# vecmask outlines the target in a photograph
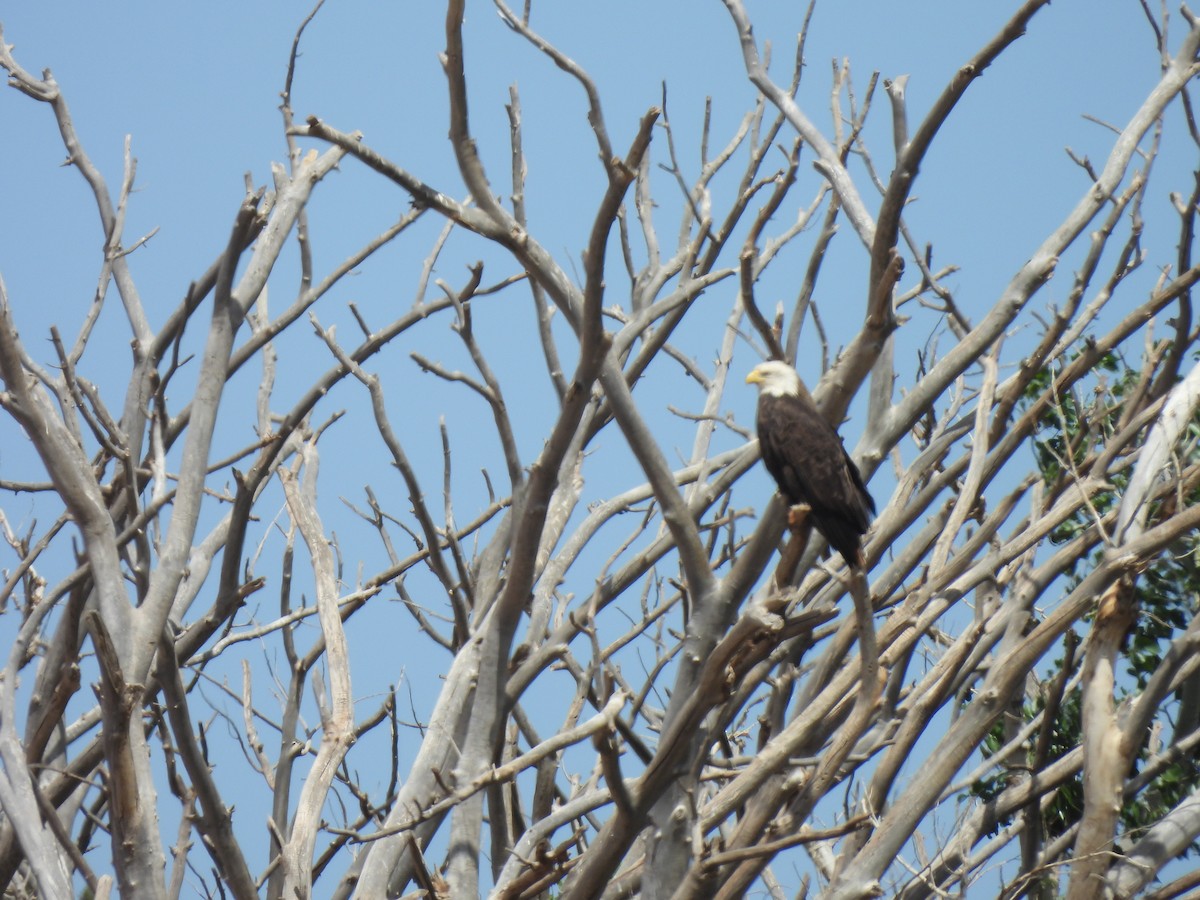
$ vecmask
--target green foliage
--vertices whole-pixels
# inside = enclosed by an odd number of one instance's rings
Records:
[[[1040,763],[1039,769],[1060,758],[1078,745],[1081,723],[1079,691],[1074,691],[1063,698],[1054,722],[1049,728],[1049,737],[1044,760],[1035,760],[1035,749],[1038,739],[1037,733],[1025,750],[1024,755],[1012,760],[1007,771],[981,780],[971,787],[970,793],[986,802],[995,798],[1012,782],[1013,776],[1027,771]],[[1083,807],[1082,779],[1077,776],[1061,785],[1056,791],[1052,802],[1044,811],[1042,821],[1044,839],[1052,840],[1077,822]],[[991,757],[1005,745],[1005,722],[997,723],[984,741],[983,748],[985,757]],[[1034,702],[1024,704],[1021,711],[1023,724],[1042,714],[1047,697],[1044,691]],[[996,823],[996,831],[1012,822],[1010,817]]]
[[[1091,387],[1092,400],[1089,404],[1083,401],[1080,388],[1059,394],[1039,411],[1033,446],[1036,462],[1047,487],[1056,493],[1068,485],[1091,452],[1111,436],[1123,406],[1123,398],[1137,379],[1137,373],[1127,367],[1118,355],[1110,352],[1102,357],[1092,369],[1095,380]],[[1093,510],[1102,515],[1115,507],[1128,480],[1125,472],[1116,472],[1110,478],[1115,490],[1099,492],[1091,500]],[[1051,533],[1050,540],[1056,544],[1068,542],[1093,523],[1089,509],[1069,518]],[[1049,392],[1054,373],[1043,370],[1036,375],[1026,390],[1022,406],[1027,408]]]
[[[1138,383],[1139,373],[1129,368],[1119,356],[1108,353],[1094,369],[1089,402],[1084,403],[1079,386],[1040,409],[1033,448],[1038,467],[1051,495],[1061,492],[1088,460],[1114,433],[1130,389]],[[1137,580],[1138,617],[1127,639],[1117,686],[1118,700],[1145,689],[1173,639],[1193,618],[1200,593],[1200,538],[1192,534],[1151,563]],[[1122,830],[1137,830],[1152,824],[1200,786],[1200,765],[1190,757],[1163,770],[1123,807],[1120,816]],[[1046,758],[1035,760],[1036,734],[1021,758],[1009,760],[1009,773],[1047,765],[1079,745],[1081,738],[1080,691],[1076,689],[1063,698],[1050,728]],[[1109,512],[1118,505],[1128,481],[1129,470],[1108,473],[1112,489],[1093,495],[1091,508],[1082,509],[1052,532],[1051,541],[1061,545],[1095,525],[1095,515]],[[1078,822],[1082,809],[1082,777],[1077,777],[1062,785],[1042,814],[1043,837],[1048,842]],[[1022,721],[1029,722],[1045,709],[1047,688],[1066,661],[1059,658],[1047,676],[1042,693],[1022,705]],[[973,785],[971,794],[984,800],[992,799],[1011,783],[1012,774],[1003,772]],[[1028,409],[1051,388],[1053,373],[1040,372],[1027,389],[1023,407]],[[1102,550],[1077,560],[1068,577],[1072,589],[1095,564]],[[1000,721],[982,746],[985,757],[995,754],[1005,743],[1005,724]],[[1144,743],[1134,760],[1134,775],[1152,754]],[[1179,500],[1187,504],[1200,503],[1200,490]],[[1167,732],[1173,727],[1162,710],[1160,723]],[[1192,434],[1200,433],[1200,423],[1193,423]],[[1150,522],[1155,521],[1157,509],[1150,508]]]
[[[1122,831],[1136,831],[1153,824],[1194,791],[1200,783],[1200,767],[1195,759],[1189,757],[1170,766],[1153,779],[1146,787],[1121,808],[1120,822]],[[1077,775],[1056,788],[1052,801],[1043,809],[1042,820],[1044,841],[1053,840],[1078,822],[1083,809],[1082,777]],[[1040,761],[1042,767],[1058,759],[1079,745],[1081,730],[1080,691],[1076,690],[1065,696],[1051,728],[1046,758]],[[981,780],[971,787],[970,794],[986,802],[995,798],[1010,784],[1013,774],[1026,771],[1039,763],[1034,757],[1036,735],[1024,755],[1011,762],[1007,771]],[[984,743],[985,756],[993,756],[1004,744],[1004,724],[998,722]],[[1042,695],[1036,702],[1025,704],[1022,710],[1023,721],[1028,722],[1043,711],[1045,699]],[[1150,756],[1148,746],[1142,745],[1136,758],[1131,775],[1135,774]],[[996,823],[993,833],[1012,823],[1010,817]],[[1200,845],[1193,844],[1191,850],[1200,853]]]
[[[1108,400],[1118,402],[1136,378],[1136,373],[1126,367],[1115,353],[1110,352],[1101,357],[1091,370],[1096,376],[1093,404],[1084,403],[1078,391],[1060,392],[1053,402],[1042,408],[1037,421],[1039,437],[1035,438],[1034,449],[1039,469],[1048,485],[1053,486],[1065,477],[1071,477],[1071,464],[1078,466],[1083,462],[1090,444],[1082,440],[1099,425],[1111,424],[1115,417],[1108,415],[1112,410]],[[1027,408],[1050,391],[1055,374],[1053,370],[1045,369],[1035,374],[1025,391],[1022,407]],[[1117,374],[1115,383],[1106,376]]]
[[[1053,493],[1062,490],[1089,455],[1111,437],[1123,410],[1126,397],[1141,376],[1111,351],[1093,367],[1092,401],[1085,404],[1080,398],[1080,388],[1060,395],[1040,411],[1033,449],[1044,481]],[[1137,589],[1139,616],[1127,642],[1125,656],[1126,673],[1140,691],[1144,688],[1175,632],[1190,622],[1200,593],[1200,540],[1194,534],[1158,558],[1139,576]],[[1095,524],[1095,514],[1105,515],[1118,505],[1130,475],[1127,469],[1108,473],[1107,478],[1114,488],[1093,495],[1090,508],[1085,507],[1061,524],[1051,535],[1052,543],[1064,544]],[[1049,390],[1053,376],[1049,371],[1038,372],[1024,394],[1026,409]],[[1076,561],[1069,580],[1072,589],[1095,564],[1103,550]],[[1183,499],[1188,504],[1200,502],[1200,490]],[[1150,522],[1155,520],[1155,508],[1150,509]],[[1194,434],[1200,426],[1193,422]]]

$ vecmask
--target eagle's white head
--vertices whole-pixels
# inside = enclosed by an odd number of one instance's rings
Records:
[[[746,383],[758,385],[761,395],[776,396],[801,396],[806,392],[798,373],[789,365],[781,361],[771,360],[758,365],[746,376]]]

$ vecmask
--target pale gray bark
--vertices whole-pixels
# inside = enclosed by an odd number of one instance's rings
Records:
[[[1185,853],[1200,834],[1200,796],[1192,794],[1146,831],[1110,870],[1104,887],[1105,895],[1126,898],[1137,896],[1167,863]]]
[[[1000,247],[1012,276],[989,298],[932,251],[943,233],[920,234],[906,217],[917,177],[938,178],[931,151],[978,77],[1039,21],[1043,0],[1015,5],[920,111],[908,75],[885,82],[892,123],[875,147],[876,79],[860,84],[842,59],[824,97],[803,82],[809,9],[787,82],[742,0],[722,0],[734,31],[719,52],[739,57],[754,99],[724,135],[707,115],[698,135],[677,130],[667,102],[616,124],[601,84],[524,9],[494,2],[512,53],[534,54],[578,90],[590,147],[552,149],[598,177],[596,196],[568,198],[587,235],[575,247],[538,230],[540,189],[515,85],[503,133],[486,133],[466,103],[478,66],[462,0],[449,0],[439,47],[450,130],[446,169],[410,171],[405,148],[372,144],[335,107],[297,124],[290,107],[299,33],[282,95],[287,162],[231,200],[232,226],[175,309],[148,315],[128,260],[146,241],[123,236],[137,189],[133,139],[125,142],[120,189],[112,193],[82,145],[57,81],[25,71],[0,36],[0,61],[14,87],[48,109],[101,217],[100,289],[72,344],[17,332],[21,302],[0,288],[0,414],[7,433],[27,435],[42,467],[35,484],[0,480],[3,498],[33,493],[53,524],[22,532],[0,513],[5,553],[0,609],[22,622],[0,678],[0,891],[66,897],[77,888],[152,897],[186,893],[189,875],[230,896],[700,898],[811,892],[822,897],[947,896],[1002,872],[1008,897],[1061,883],[1071,897],[1136,895],[1200,834],[1193,793],[1113,853],[1125,810],[1200,742],[1189,701],[1175,722],[1163,711],[1200,679],[1200,617],[1172,618],[1140,683],[1125,683],[1144,570],[1170,558],[1187,568],[1200,522],[1200,456],[1194,435],[1200,367],[1183,372],[1198,339],[1190,308],[1197,186],[1170,183],[1158,154],[1193,152],[1184,97],[1200,68],[1200,25],[1187,13],[1146,52],[1149,90],[1135,111],[1081,167],[1088,182],[1046,231]],[[793,525],[759,469],[745,374],[761,349],[799,360],[823,414],[841,430],[878,503],[862,574],[823,554],[824,538]],[[360,222],[317,222],[316,192],[346,190],[334,169],[350,169],[405,211],[334,265],[313,247],[316,236]],[[135,352],[112,415],[92,373],[107,362],[88,341],[111,285]],[[472,410],[470,458],[490,452],[484,476],[461,472],[462,435],[443,421],[431,438],[406,417],[416,391]],[[338,294],[393,241],[388,297]],[[1168,247],[1142,227],[1152,203],[1173,190],[1179,219]],[[1042,818],[1078,778],[1085,808],[1062,828]],[[329,473],[361,464],[388,474],[351,497]],[[1051,751],[1062,706],[1078,701],[1084,722],[1072,745]],[[385,627],[396,659],[364,660],[354,635]],[[825,273],[833,250],[849,252],[866,278],[850,287]],[[333,457],[325,435],[352,427],[354,458]],[[1050,302],[1043,287],[1068,261],[1075,279]],[[427,245],[410,225],[436,218]]]

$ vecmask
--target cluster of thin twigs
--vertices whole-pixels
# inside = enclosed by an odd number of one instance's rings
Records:
[[[1151,289],[1138,295],[1143,207],[1161,142],[1186,129],[1200,149],[1187,89],[1200,68],[1196,20],[1172,56],[1158,24],[1161,78],[1088,178],[1077,205],[1031,249],[989,308],[966,308],[902,215],[922,160],[973,80],[1022,35],[1046,0],[1025,2],[910,130],[903,78],[886,84],[895,138],[889,176],[862,140],[877,81],[856,96],[848,65],[837,68],[829,135],[800,103],[804,30],[789,84],[773,80],[741,0],[725,0],[758,102],[715,154],[706,124],[698,175],[681,164],[665,103],[641,117],[626,148],[613,145],[596,83],[520,13],[495,0],[502,21],[583,87],[606,188],[594,211],[579,278],[527,225],[521,97],[510,92],[511,185],[484,170],[467,115],[463,0],[449,0],[445,38],[451,141],[466,200],[419,177],[331,119],[292,119],[297,33],[283,97],[289,164],[274,167],[271,190],[249,185],[225,246],[156,331],[136,290],[123,228],[137,169],[129,147],[116,200],[84,151],[57,83],[22,69],[0,35],[0,61],[15,89],[48,106],[99,208],[106,238],[99,294],[71,346],[54,330],[49,362],[30,353],[0,282],[0,408],[33,444],[45,476],[0,484],[9,496],[32,491],[54,521],[24,530],[0,518],[11,554],[0,599],[13,638],[0,684],[0,883],[8,896],[71,897],[80,878],[95,896],[178,896],[188,883],[215,896],[458,896],[735,898],[756,887],[776,897],[819,883],[822,897],[939,896],[990,876],[1013,898],[1065,881],[1069,898],[1140,892],[1200,834],[1190,795],[1165,804],[1136,830],[1112,798],[1134,802],[1200,744],[1200,706],[1171,705],[1200,684],[1195,617],[1167,628],[1154,666],[1133,689],[1120,683],[1126,640],[1145,609],[1142,574],[1159,559],[1194,551],[1200,466],[1192,424],[1200,391],[1189,291],[1200,275],[1191,255],[1198,186],[1178,191],[1179,244]],[[727,409],[745,340],[793,361],[806,326],[818,333],[825,365],[812,391],[829,420],[839,424],[860,391],[867,401],[854,456],[880,501],[861,574],[824,557],[820,534],[788,529],[778,498],[754,515],[756,443]],[[440,509],[394,410],[403,383],[381,364],[398,340],[432,324],[452,331],[473,371],[414,352],[417,367],[487,405],[497,456],[463,523],[446,427]],[[328,273],[314,269],[307,201],[336,166],[366,165],[412,209]],[[400,474],[349,505],[382,546],[385,561],[336,538],[320,466],[322,441],[342,415],[325,400],[336,386],[354,393],[362,441]],[[361,333],[351,342],[317,316],[342,279],[428,216],[446,223],[415,276],[417,300],[399,314],[384,304],[350,307]],[[494,336],[478,325],[492,299],[523,295],[540,344],[518,352],[541,358],[554,398],[534,443],[518,432],[513,379]],[[430,699],[423,721],[406,725],[395,683],[364,714],[354,627],[365,621],[400,646],[424,641],[447,665],[407,677]],[[825,252],[845,222],[870,273],[856,333],[833,354],[815,302]],[[111,285],[126,313],[135,356],[119,409],[89,380],[89,336]],[[261,367],[252,442],[216,459],[230,381],[251,363]],[[668,461],[666,410],[646,400],[639,383],[664,367],[684,374],[692,392],[672,405],[693,440],[685,460]],[[309,319],[327,364],[281,407],[278,356]],[[461,286],[430,280],[449,235],[467,234],[507,262],[500,278],[477,262]],[[733,296],[711,364],[683,341],[702,294],[721,285]],[[912,322],[943,324],[950,340],[899,389],[898,339]],[[796,247],[808,255],[790,308],[763,313],[755,291]],[[294,234],[302,286],[281,312],[268,308],[267,283]],[[1038,293],[1065,257],[1079,259],[1065,303],[1042,321]],[[252,856],[245,781],[247,766],[268,812],[265,860]],[[1065,825],[1049,816],[1066,785],[1080,785],[1082,806]],[[1051,751],[1072,696],[1082,712],[1071,746]],[[676,244],[663,237],[661,196],[680,194]],[[204,334],[203,354],[189,361],[184,329]],[[279,593],[278,614],[260,614],[266,583]],[[1037,321],[1037,337],[1016,349],[1013,330]],[[263,697],[262,666],[271,667],[278,704]],[[870,184],[851,177],[850,154],[865,162]],[[163,821],[178,823],[176,842],[164,848]],[[803,155],[822,177],[801,179]]]

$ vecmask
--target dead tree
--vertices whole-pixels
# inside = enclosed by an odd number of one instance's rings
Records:
[[[510,89],[507,134],[478,134],[466,100],[473,59],[462,0],[448,0],[442,52],[454,177],[417,172],[330,110],[302,119],[292,113],[297,33],[282,95],[287,156],[264,186],[249,179],[223,247],[212,247],[168,315],[147,310],[131,263],[145,240],[124,233],[136,182],[131,144],[116,193],[91,160],[54,76],[30,74],[0,36],[9,85],[54,117],[70,162],[91,189],[104,233],[98,292],[87,314],[43,336],[18,333],[25,298],[0,290],[2,440],[30,442],[28,472],[0,480],[6,556],[0,606],[10,646],[0,686],[0,883],[8,896],[136,895],[348,896],[725,898],[815,890],[824,898],[941,896],[980,880],[1002,895],[1134,896],[1200,837],[1192,759],[1200,739],[1196,554],[1200,507],[1192,247],[1199,184],[1160,181],[1159,154],[1200,150],[1188,86],[1199,70],[1200,24],[1191,14],[1151,21],[1144,54],[1157,80],[1096,162],[1082,159],[1079,198],[1047,233],[1029,232],[1000,292],[968,302],[905,215],[927,156],[978,77],[1037,23],[1044,0],[1023,3],[911,121],[903,76],[886,82],[894,146],[868,147],[864,134],[878,80],[855,87],[848,64],[836,65],[829,127],[802,79],[807,18],[791,72],[772,67],[741,0],[724,0],[731,40],[758,98],[731,134],[678,132],[666,102],[615,124],[590,73],[501,0],[498,24],[582,88],[592,144],[575,163],[601,172],[597,198],[575,209],[588,238],[573,249],[531,225],[527,135],[518,90]],[[849,573],[816,532],[792,528],[757,463],[745,373],[766,354],[797,361],[824,416],[840,426],[880,509],[865,542],[866,576]],[[322,268],[309,220],[335,169],[365,171],[404,213],[342,261]],[[382,248],[405,248],[393,280],[409,293],[348,299],[349,274],[386,263]],[[424,393],[447,409],[471,402],[471,431],[414,426],[405,413]],[[123,361],[91,339],[101,310],[119,303],[133,354]],[[825,286],[822,268],[835,241],[858,259],[862,284]],[[1147,217],[1176,220],[1172,247],[1142,240]],[[479,147],[507,142],[503,172]],[[1070,287],[1052,303],[1043,288],[1054,274]],[[121,396],[104,387],[114,368],[128,376]],[[702,148],[694,169],[679,150],[690,139]],[[28,494],[37,518],[14,512]],[[844,338],[825,330],[833,308]]]

